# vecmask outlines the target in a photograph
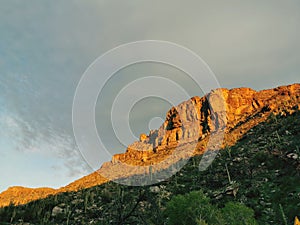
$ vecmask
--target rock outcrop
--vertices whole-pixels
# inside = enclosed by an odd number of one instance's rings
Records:
[[[290,114],[299,108],[300,104],[299,94],[300,96],[300,84],[279,87],[274,89],[257,92],[249,88],[238,88],[230,90],[226,89],[221,89],[215,90],[201,98],[196,96],[187,101],[182,103],[176,107],[174,107],[167,112],[166,120],[158,130],[150,131],[149,135],[142,134],[140,140],[129,145],[125,154],[119,154],[114,156],[114,162],[127,160],[142,161],[146,155],[160,154],[160,152],[197,140],[200,141],[215,131],[222,130],[227,134],[234,130],[243,126],[243,124],[247,124],[249,129],[259,122],[266,119],[271,113],[276,114]],[[242,129],[240,133],[245,133]],[[231,143],[225,143],[230,145]]]
[[[139,140],[128,146],[126,153],[114,155],[111,162],[104,163],[98,171],[91,174],[76,181],[65,187],[56,190],[52,189],[34,189],[36,194],[32,194],[34,190],[23,188],[9,189],[0,195],[0,206],[8,205],[11,202],[15,204],[22,204],[36,199],[45,197],[50,194],[54,194],[67,191],[75,191],[79,189],[86,188],[104,183],[110,180],[120,179],[139,174],[151,173],[168,168],[182,159],[191,157],[192,155],[203,154],[207,149],[214,150],[227,146],[233,145],[254,126],[266,120],[271,114],[284,116],[292,113],[300,109],[300,84],[292,84],[294,85],[283,86],[268,90],[264,90],[258,92],[249,88],[223,89],[218,89],[213,91],[202,97],[194,97],[172,108],[167,112],[165,121],[158,130],[151,131],[148,135],[142,134]]]
[[[150,131],[149,135],[142,134],[140,140],[128,146],[127,151],[123,154],[118,154],[114,156],[111,162],[105,163],[98,172],[105,177],[111,180],[119,179],[136,174],[148,174],[150,169],[155,172],[169,167],[183,158],[188,158],[196,154],[202,154],[206,150],[216,150],[226,146],[232,145],[246,133],[250,129],[259,123],[265,121],[271,114],[278,115],[282,115],[291,114],[295,111],[300,109],[300,84],[293,84],[295,85],[283,86],[273,89],[258,92],[249,88],[223,89],[214,90],[203,97],[194,97],[170,109],[167,113],[165,121],[158,130]]]
[[[44,198],[47,196],[56,192],[56,190],[51,188],[27,188],[19,186],[15,186],[9,188],[5,191],[0,194],[0,206],[6,206],[12,204],[18,205],[27,203],[29,201]]]

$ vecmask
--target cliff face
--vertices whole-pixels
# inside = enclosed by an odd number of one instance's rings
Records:
[[[151,166],[151,172],[159,171],[169,167],[173,164],[184,158],[188,158],[196,154],[202,154],[206,149],[215,150],[232,145],[246,133],[250,129],[261,122],[265,121],[272,113],[275,115],[283,115],[290,114],[300,109],[300,84],[293,84],[295,85],[283,86],[273,89],[257,92],[249,88],[223,89],[218,89],[211,92],[203,97],[194,97],[169,110],[166,116],[166,120],[158,130],[150,131],[149,135],[142,134],[139,140],[128,146],[127,151],[123,154],[118,154],[113,157],[112,161],[104,164],[98,172],[111,180],[118,179],[136,174],[148,174]],[[221,132],[221,135],[215,135]]]
[[[209,134],[217,130],[225,129],[225,133],[228,133],[257,116],[264,118],[272,113],[276,114],[281,113],[282,115],[291,113],[299,108],[299,83],[294,85],[279,87],[274,89],[257,92],[249,88],[239,88],[230,90],[226,89],[221,89],[213,91],[202,98],[198,97],[194,97],[169,110],[166,116],[166,120],[158,130],[151,131],[149,135],[142,134],[140,140],[128,146],[126,154],[132,158],[132,152],[139,151],[151,151],[155,153],[178,146],[178,144],[182,144],[197,140],[201,141]],[[116,160],[121,159],[124,154],[114,156]]]
[[[173,148],[196,140],[201,141],[212,132],[224,129],[227,134],[240,127],[244,124],[249,124],[249,128],[253,127],[255,121],[260,122],[272,113],[276,114],[290,114],[299,108],[299,102],[300,84],[293,85],[257,92],[248,88],[239,88],[230,90],[226,89],[221,89],[213,91],[202,98],[198,97],[194,97],[169,110],[166,116],[166,120],[158,130],[151,131],[149,135],[142,134],[139,141],[129,145],[126,153],[115,155],[113,161],[132,159],[140,161],[147,161],[147,152],[150,156],[155,153],[158,154],[164,150]],[[250,124],[249,120],[254,120]],[[225,143],[230,145],[232,143]]]
[[[249,88],[223,89],[214,90],[203,97],[194,97],[169,110],[167,113],[165,121],[158,130],[151,131],[148,135],[142,134],[139,140],[128,146],[127,151],[122,154],[118,154],[114,156],[111,162],[104,163],[99,171],[78,180],[65,187],[55,190],[45,190],[39,195],[25,195],[26,189],[19,190],[14,190],[9,189],[0,195],[0,206],[8,205],[10,201],[16,204],[22,204],[36,199],[45,197],[50,194],[67,191],[73,191],[101,184],[109,180],[113,180],[131,176],[137,174],[144,174],[165,169],[182,159],[187,158],[196,154],[202,154],[206,149],[215,150],[223,147],[232,145],[246,133],[250,129],[256,125],[264,121],[272,114],[279,114],[283,116],[300,109],[300,84],[295,84],[257,92]],[[19,196],[24,196],[21,200],[14,193],[18,191]],[[217,140],[215,144],[213,140]]]

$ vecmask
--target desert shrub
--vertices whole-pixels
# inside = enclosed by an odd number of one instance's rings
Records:
[[[167,207],[165,212],[168,218],[168,224],[184,225],[211,224],[222,224],[222,219],[219,210],[210,203],[210,199],[201,191],[193,191],[189,193],[184,195],[179,195],[175,196],[167,203]]]
[[[223,219],[225,220],[225,224],[232,225],[253,225],[257,224],[254,218],[254,211],[246,206],[240,203],[228,202],[222,210],[221,208]]]
[[[173,225],[212,225],[218,224],[233,225],[256,225],[257,223],[254,217],[254,211],[243,204],[239,203],[230,202],[226,203],[225,207],[221,209],[211,204],[210,199],[201,191],[193,191],[189,193],[184,195],[176,195],[167,203],[167,207],[165,211],[167,218],[168,224]]]

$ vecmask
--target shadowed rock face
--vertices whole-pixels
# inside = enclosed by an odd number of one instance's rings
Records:
[[[0,206],[8,205],[11,201],[15,204],[23,204],[36,199],[43,198],[50,194],[54,194],[67,191],[75,191],[79,189],[86,188],[101,184],[111,180],[127,177],[137,174],[142,174],[149,173],[151,167],[152,172],[168,168],[181,159],[190,157],[196,154],[203,154],[206,149],[214,150],[219,149],[227,145],[233,145],[239,139],[250,129],[256,125],[266,120],[270,114],[279,114],[283,116],[294,112],[300,109],[300,84],[293,84],[295,85],[283,86],[268,90],[257,92],[249,88],[223,89],[218,89],[211,92],[203,97],[194,97],[172,108],[167,112],[165,121],[158,130],[151,131],[148,135],[142,134],[139,140],[128,146],[127,151],[122,154],[118,154],[114,156],[111,162],[104,163],[102,167],[97,171],[72,183],[65,187],[56,190],[52,189],[29,189],[20,187],[10,188],[6,191],[0,194]],[[214,135],[222,132],[221,139],[221,143],[216,144],[212,142]],[[219,142],[220,138],[215,138]]]

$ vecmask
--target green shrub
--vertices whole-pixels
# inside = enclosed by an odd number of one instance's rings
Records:
[[[225,224],[232,225],[256,225],[257,223],[254,218],[254,211],[250,208],[249,208],[244,205],[240,203],[228,202],[222,210],[222,215],[225,221]]]
[[[167,204],[167,207],[165,211],[166,215],[168,218],[168,224],[173,225],[213,225],[217,224],[228,225],[256,225],[257,223],[254,217],[254,211],[246,206],[240,203],[228,202],[223,209],[219,209],[210,203],[210,199],[201,191],[193,191],[187,194],[174,196]]]
[[[184,225],[188,225],[213,224],[222,224],[222,219],[219,211],[217,208],[210,204],[210,199],[201,191],[193,191],[189,193],[184,195],[179,195],[175,196],[167,203],[167,207],[165,212],[168,218],[168,224]]]

